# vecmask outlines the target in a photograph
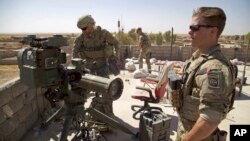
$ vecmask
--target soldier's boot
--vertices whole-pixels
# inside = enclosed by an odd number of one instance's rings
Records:
[[[143,63],[140,63],[139,61],[139,69],[142,69],[143,67]]]
[[[151,64],[149,63],[147,63],[148,73],[151,73]]]
[[[148,72],[149,73],[151,73],[151,66],[150,62],[151,54],[149,51],[147,54],[146,52],[145,58],[147,66]]]
[[[142,69],[143,67],[143,59],[140,55],[139,57],[139,61],[138,59],[139,63],[139,69]]]

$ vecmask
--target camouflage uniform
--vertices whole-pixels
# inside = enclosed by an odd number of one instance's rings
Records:
[[[183,80],[184,84],[181,90],[182,98],[180,102],[182,106],[178,110],[180,118],[178,126],[177,135],[176,141],[182,141],[182,135],[191,130],[199,117],[200,117],[210,122],[219,123],[225,118],[227,114],[231,109],[233,104],[234,96],[234,90],[235,86],[234,81],[235,81],[234,72],[232,65],[224,56],[221,52],[219,46],[216,46],[208,51],[206,54],[201,54],[197,50],[186,64],[184,70]],[[207,141],[215,141],[218,133],[218,129],[207,138],[203,140]]]
[[[90,35],[84,34],[84,32],[78,37],[76,38],[75,43],[73,50],[73,58],[79,58],[86,59],[86,68],[90,70],[92,74],[104,77],[109,77],[109,71],[107,63],[107,58],[110,57],[114,56],[118,56],[117,54],[119,53],[118,42],[107,30],[103,29],[99,26],[97,26]],[[107,115],[113,115],[112,105],[113,101],[111,100],[110,96],[106,95],[102,95],[102,98],[97,98],[93,100],[92,106],[96,108],[95,104],[99,105],[99,110]]]
[[[151,71],[150,56],[151,58],[151,43],[149,38],[146,34],[142,32],[139,36],[139,44],[141,48],[140,49],[140,53],[138,59],[139,57],[139,69],[143,68],[143,58],[147,59],[146,60],[147,67],[149,72]]]

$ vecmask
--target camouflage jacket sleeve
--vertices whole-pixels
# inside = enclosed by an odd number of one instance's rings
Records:
[[[200,117],[208,121],[218,123],[226,117],[226,115],[229,111],[229,107],[231,103],[231,101],[232,91],[234,87],[232,74],[228,66],[225,65],[218,60],[214,59],[215,60],[210,60],[203,64],[199,70],[196,74],[195,81],[196,85],[200,88],[200,103],[199,107],[200,113]],[[206,72],[204,73],[199,74],[200,70],[201,71]]]
[[[144,38],[142,35],[140,35],[138,40],[140,48],[141,47],[143,46]]]
[[[143,33],[143,34],[139,36],[139,44],[140,48],[146,48],[144,49],[151,47],[151,43],[148,36],[147,35]]]
[[[83,53],[81,53],[81,49],[82,39],[82,35],[78,36],[74,42],[74,44],[72,52],[72,58],[84,58]]]
[[[120,55],[119,43],[118,42],[114,36],[113,38],[113,35],[109,32],[106,30],[104,29],[102,30],[105,38],[105,41],[109,44],[114,46],[115,50],[115,56],[119,57]]]

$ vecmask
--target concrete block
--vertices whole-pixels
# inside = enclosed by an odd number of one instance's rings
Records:
[[[18,97],[14,98],[14,99],[4,106],[3,105],[3,110],[6,114],[11,116],[23,107],[24,103],[23,105],[24,95],[19,95]]]
[[[21,123],[20,123],[18,127],[10,134],[5,137],[5,140],[12,141],[17,141],[21,139],[24,134],[25,134],[27,130],[24,122],[23,122]]]
[[[0,133],[0,141],[6,141],[4,137],[4,135],[1,131]]]
[[[0,135],[5,137],[13,132],[19,125],[20,124],[18,119],[17,117],[13,117],[5,121],[1,124],[0,125],[0,133],[3,135]]]
[[[0,107],[1,107],[9,102],[12,98],[12,93],[11,95],[12,91],[11,88],[7,88],[5,89],[0,91]]]
[[[26,120],[26,119],[29,120],[28,117],[32,112],[32,109],[31,104],[29,104],[25,105],[24,107],[21,107],[23,108],[19,110],[14,116],[17,116],[20,122],[22,122]]]
[[[2,109],[0,107],[0,125],[5,121],[7,120],[8,116],[4,113]],[[0,139],[0,141],[1,141],[1,140]]]
[[[12,89],[12,94],[13,98],[19,96],[20,95],[29,89],[30,88],[19,81],[18,83],[17,81],[17,83],[13,85],[11,89]]]
[[[14,114],[14,113],[11,107],[7,104],[3,106],[2,109],[3,112],[6,117],[7,118],[11,118]]]

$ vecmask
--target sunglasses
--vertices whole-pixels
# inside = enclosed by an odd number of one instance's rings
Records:
[[[203,27],[208,28],[215,27],[217,26],[209,25],[190,25],[189,28],[192,32],[198,31],[201,27]]]
[[[82,28],[82,30],[84,31],[88,28],[86,27]]]

